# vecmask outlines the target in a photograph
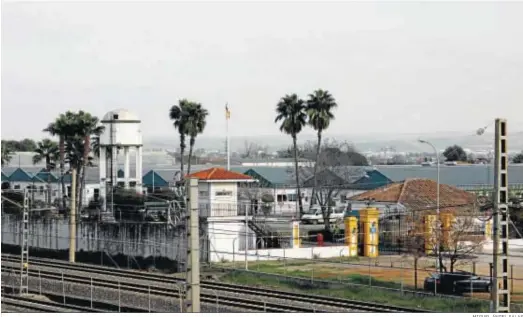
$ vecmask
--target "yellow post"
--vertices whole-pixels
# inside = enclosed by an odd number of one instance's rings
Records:
[[[485,239],[487,240],[491,240],[492,238],[492,219],[491,219],[485,222]]]
[[[379,210],[376,208],[367,208],[360,211],[360,219],[363,225],[364,241],[364,256],[371,257],[378,257],[378,249],[379,239],[378,228]]]
[[[442,244],[444,248],[447,248],[449,243],[451,230],[452,225],[455,219],[454,215],[451,213],[446,212],[441,214],[442,228],[443,232],[442,239]]]
[[[347,217],[344,219],[345,227],[345,240],[349,250],[349,256],[358,256],[358,221],[356,217]]]
[[[299,227],[299,223],[298,221],[294,221],[292,224],[292,247],[295,248],[299,248],[300,246]]]
[[[433,247],[434,243],[433,244],[434,236],[433,238],[434,225],[436,221],[436,215],[426,215],[424,218],[425,243],[425,254],[429,255],[434,253]]]

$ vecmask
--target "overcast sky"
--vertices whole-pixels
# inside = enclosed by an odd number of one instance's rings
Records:
[[[127,108],[141,117],[145,137],[176,135],[168,118],[168,110],[180,97],[200,101],[210,111],[205,136],[219,136],[225,132],[224,104],[228,101],[232,114],[230,129],[232,136],[278,135],[278,127],[274,122],[276,102],[286,93],[297,93],[304,98],[315,89],[322,88],[332,92],[339,104],[330,133],[345,135],[379,132],[384,133],[423,133],[439,131],[473,131],[491,121],[497,116],[509,119],[509,129],[523,123],[523,3],[217,3],[2,3],[2,109],[1,126],[2,138],[38,138],[45,135],[40,131],[62,111],[82,109],[100,117],[112,109]]]

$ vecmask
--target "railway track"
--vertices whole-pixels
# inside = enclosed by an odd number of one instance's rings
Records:
[[[99,310],[67,304],[59,303],[51,301],[37,299],[26,296],[20,297],[22,296],[7,294],[2,294],[2,306],[7,306],[26,311],[37,312],[45,312],[47,313],[58,312],[62,313],[67,312],[99,312]]]
[[[80,276],[75,274],[55,272],[39,270],[38,272],[29,270],[29,276],[37,278],[58,281],[68,283],[75,283],[83,285],[89,285],[96,289],[100,287],[110,289],[114,291],[125,291],[140,294],[149,294],[155,296],[162,296],[172,298],[180,298],[180,290],[175,287],[170,288],[157,286],[141,285],[137,283],[125,282],[116,282],[101,278],[94,278],[87,276]],[[217,297],[213,294],[209,294],[201,293],[200,298],[201,302],[213,305],[217,303],[221,306],[256,311],[275,313],[302,312],[308,313],[313,312],[322,312],[322,311],[309,308],[254,300],[235,296],[227,296],[222,294]],[[17,269],[10,266],[6,266],[2,264],[2,271],[6,272],[10,270],[16,273]],[[91,271],[77,270],[81,273],[95,273]],[[180,306],[183,305],[184,292],[182,292]],[[59,267],[71,271],[75,269],[70,267]],[[96,274],[107,274],[107,273],[97,271]]]
[[[369,302],[364,302],[340,298],[334,298],[325,296],[317,295],[295,293],[271,289],[217,282],[211,281],[201,281],[201,286],[203,290],[209,290],[251,295],[274,299],[304,302],[316,305],[329,307],[343,308],[349,310],[364,312],[429,312],[424,310],[399,307]],[[144,272],[83,264],[76,263],[72,264],[64,261],[48,260],[39,258],[30,260],[30,264],[46,267],[65,270],[74,270],[79,272],[96,274],[109,275],[116,277],[138,279],[149,282],[168,283],[179,283],[185,280],[181,278],[173,277],[155,273]],[[2,261],[19,261],[21,257],[10,255],[2,255]],[[154,292],[173,292],[173,290],[161,289],[155,289]],[[202,301],[207,301],[212,302],[211,299],[202,294]],[[298,312],[305,312],[305,310],[295,310],[301,307],[292,307],[291,311]],[[273,303],[265,303],[263,307],[269,311],[269,305],[276,305]],[[230,299],[238,303],[241,297],[235,297]],[[134,284],[128,287],[138,287]],[[311,312],[314,310],[308,309],[307,312]],[[55,274],[53,278],[57,278]],[[289,309],[285,312],[290,312]]]

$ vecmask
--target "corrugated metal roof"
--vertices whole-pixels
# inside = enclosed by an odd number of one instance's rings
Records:
[[[464,166],[440,166],[440,183],[451,185],[473,185],[494,184],[494,178],[493,167],[488,165],[466,165]],[[429,167],[415,166],[381,166],[376,169],[395,182],[403,181],[409,178],[423,178],[437,180],[437,167],[433,166]],[[508,180],[509,184],[523,184],[523,166],[511,165],[508,169]]]
[[[440,183],[456,186],[459,185],[478,185],[493,184],[494,180],[493,169],[491,165],[469,165],[465,166],[440,166]],[[258,166],[249,167],[241,166],[232,166],[231,170],[236,172],[243,173],[251,169],[269,181],[274,186],[291,186],[295,184],[294,167],[280,167]],[[394,182],[399,182],[409,178],[423,178],[437,180],[437,171],[436,167],[409,166],[379,166],[374,168],[390,179]],[[11,179],[11,176],[19,167],[2,167],[2,173],[9,178],[10,181],[25,181],[30,182],[34,176],[38,174],[42,169],[42,167],[23,167],[22,169],[27,176],[22,173],[17,173],[18,180]],[[523,184],[523,165],[510,165],[509,168],[508,180],[509,184]],[[173,169],[159,168],[153,170],[167,182],[172,182],[175,173],[179,168],[173,166]],[[97,183],[99,180],[99,171],[98,167],[89,167],[86,171],[86,183]],[[311,168],[300,168],[300,177],[302,181],[312,175]],[[196,165],[191,167],[191,172],[195,172],[219,165]],[[350,167],[344,169],[354,169],[355,175],[361,171],[361,167]],[[52,172],[58,180],[60,176],[59,168]],[[144,168],[144,175],[151,170],[151,165]],[[70,175],[64,175],[65,182],[70,182]],[[131,167],[130,174],[134,176],[135,172]],[[45,180],[46,178],[38,176]]]

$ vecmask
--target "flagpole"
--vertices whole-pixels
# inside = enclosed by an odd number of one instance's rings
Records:
[[[229,124],[230,114],[228,108],[228,104],[226,104],[226,144],[227,166],[227,170],[230,170],[230,147],[229,128]]]

